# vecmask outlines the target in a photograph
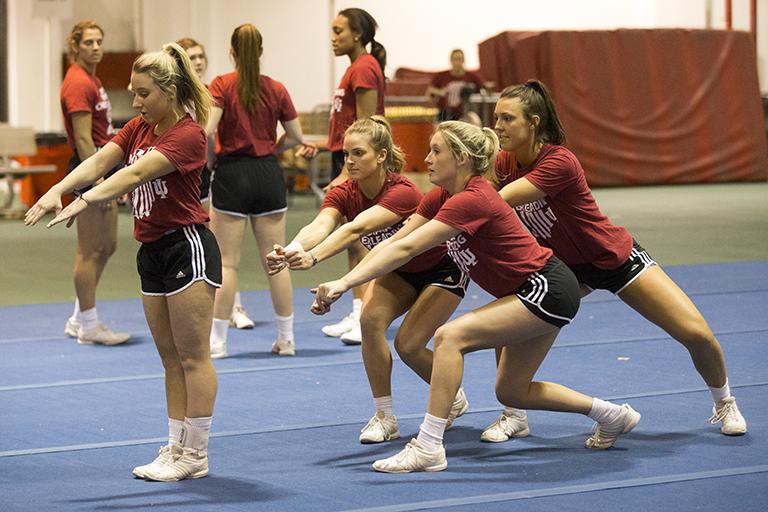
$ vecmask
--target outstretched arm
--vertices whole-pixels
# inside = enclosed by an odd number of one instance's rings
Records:
[[[499,192],[502,197],[510,206],[514,207],[533,202],[545,197],[546,193],[540,190],[532,184],[524,177],[522,177],[504,186]]]
[[[367,257],[346,275],[339,280],[321,284],[315,291],[317,296],[310,310],[316,314],[323,314],[329,311],[331,304],[340,298],[349,289],[363,284],[388,273],[400,267],[414,257],[446,241],[459,234],[460,230],[436,220],[430,220],[407,235],[389,243],[384,247]]]

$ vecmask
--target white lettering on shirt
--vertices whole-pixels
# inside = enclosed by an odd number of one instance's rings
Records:
[[[466,236],[462,233],[447,241],[446,243],[449,255],[460,269],[466,274],[469,275],[469,269],[478,263],[477,258],[469,248],[462,249],[462,247],[467,241]]]
[[[545,198],[536,201],[522,205],[516,206],[515,209],[519,217],[534,237],[545,239],[551,238],[552,234],[552,228],[557,221],[557,218],[549,206]]]
[[[132,202],[134,217],[138,219],[149,216],[151,212],[152,206],[157,198],[164,199],[167,197],[168,193],[167,181],[161,178],[157,178],[141,185],[135,189],[132,195]],[[132,165],[140,158],[156,147],[152,146],[146,149],[136,148],[129,157],[128,161],[128,165]]]

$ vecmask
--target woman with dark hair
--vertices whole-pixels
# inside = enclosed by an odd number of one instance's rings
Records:
[[[205,130],[209,138],[217,132],[219,144],[211,188],[211,227],[221,248],[223,273],[222,287],[216,294],[213,324],[210,337],[211,354],[213,358],[227,358],[226,341],[235,295],[238,289],[237,272],[240,262],[242,241],[249,219],[263,269],[268,272],[266,256],[275,245],[284,245],[287,204],[283,173],[276,155],[303,142],[299,119],[288,92],[282,83],[260,73],[260,58],[263,51],[262,36],[254,25],[245,24],[236,28],[231,37],[230,53],[237,71],[214,78],[209,88],[215,102]],[[267,277],[279,333],[270,350],[280,356],[293,356],[295,352],[293,329],[293,301],[291,277],[287,272]],[[277,138],[277,123],[282,124],[285,134]]]
[[[619,435],[630,432],[640,420],[640,415],[627,404],[621,406],[587,396],[555,383],[532,381],[562,327],[570,323],[579,308],[579,288],[573,273],[547,249],[540,247],[497,193],[482,176],[492,168],[498,149],[498,139],[490,128],[481,129],[463,122],[449,121],[438,125],[426,159],[430,181],[437,186],[425,196],[411,220],[393,237],[375,247],[358,266],[340,280],[322,284],[317,289],[312,311],[322,315],[347,289],[382,275],[440,244],[447,243],[450,256],[479,286],[497,299],[438,328],[434,336],[434,352],[428,409],[417,438],[410,441],[398,455],[374,462],[374,469],[385,472],[440,471],[447,467],[443,437],[463,377],[464,355],[482,349],[497,348],[502,352],[496,382],[496,397],[509,406],[527,404],[531,408],[587,415],[598,424],[593,436],[585,442],[588,449],[606,449],[613,445]]]
[[[268,257],[272,273],[277,273],[287,267],[293,270],[306,270],[360,241],[368,250],[398,232],[415,211],[424,195],[410,180],[400,175],[405,164],[404,154],[393,144],[390,124],[380,115],[368,119],[358,120],[347,129],[344,141],[344,151],[350,178],[327,194],[321,211],[313,222],[303,228],[286,248],[278,247]],[[436,329],[447,321],[465,295],[468,279],[448,256],[446,245],[440,245],[390,273],[380,277],[368,287],[361,315],[362,355],[372,393],[376,413],[362,430],[358,440],[365,444],[379,443],[400,437],[398,423],[394,415],[391,382],[393,362],[385,332],[395,319],[406,314],[394,340],[395,347],[402,360],[428,384],[432,370],[432,353],[427,346]],[[469,408],[463,390],[459,390],[456,395],[450,421],[463,414]]]
[[[383,45],[374,39],[378,26],[375,20],[367,11],[357,8],[349,8],[341,11],[333,23],[331,40],[334,56],[349,56],[350,64],[334,93],[331,108],[329,140],[314,144],[309,143],[297,152],[298,156],[315,157],[319,149],[332,151],[331,188],[343,183],[348,177],[344,164],[343,142],[345,130],[356,120],[365,119],[373,115],[384,115],[384,102],[386,51]],[[340,337],[345,344],[358,345],[361,341],[359,318],[365,287],[353,291],[353,311],[339,323],[323,327],[322,331],[329,336]],[[353,244],[348,251],[349,269],[353,268],[367,252],[360,244]],[[372,46],[369,54],[367,44]]]
[[[205,477],[208,473],[208,440],[217,389],[217,378],[208,347],[215,289],[221,284],[221,259],[214,235],[203,225],[209,219],[199,200],[200,171],[205,163],[207,142],[202,125],[207,121],[211,101],[210,94],[197,77],[184,49],[170,42],[162,51],[142,54],[133,64],[130,88],[134,95],[133,106],[141,112],[100,150],[82,163],[60,182],[52,187],[26,214],[25,225],[33,225],[48,211],[55,210],[57,214],[47,227],[68,220],[67,227],[82,213],[130,192],[135,226],[134,237],[142,243],[137,258],[145,316],[164,367],[166,398],[169,420],[169,441],[152,463],[133,469],[135,477],[164,481]],[[122,161],[126,166],[80,196],[62,211],[61,195],[96,182]]]
[[[71,65],[67,72],[61,87],[60,101],[69,145],[75,154],[70,161],[67,168],[69,172],[106,145],[116,132],[112,126],[110,102],[100,80],[95,74],[97,66],[103,58],[103,32],[97,21],[87,20],[76,24],[67,40]],[[117,247],[117,200],[101,203],[98,208],[87,209],[77,220],[77,250],[74,269],[74,280],[77,299],[72,317],[66,323],[65,332],[69,337],[77,338],[79,344],[93,344],[114,345],[124,343],[131,335],[124,333],[114,333],[99,321],[95,302],[96,288],[107,262]],[[75,191],[76,195],[88,191],[86,187]],[[118,169],[111,169],[108,177]]]
[[[205,83],[203,80],[208,67],[208,57],[203,45],[194,39],[187,37],[176,41],[186,52],[192,64],[199,79]],[[235,327],[239,329],[251,329],[256,325],[247,315],[241,302],[240,292],[236,291],[229,324],[230,327]],[[201,191],[201,201],[207,212],[210,212],[210,185],[212,173],[207,163],[201,175],[200,193]],[[208,158],[211,163],[214,159],[214,144],[210,142],[208,150]]]
[[[740,435],[746,433],[746,423],[730,393],[722,349],[705,320],[688,297],[651,258],[623,227],[615,226],[600,211],[587,183],[581,165],[575,156],[563,146],[565,134],[547,88],[539,80],[530,80],[527,84],[507,87],[501,94],[495,110],[496,129],[502,150],[496,161],[493,182],[504,200],[516,209],[520,218],[542,246],[550,248],[573,271],[581,285],[582,297],[595,289],[607,289],[643,316],[661,328],[688,350],[695,367],[709,388],[714,401],[711,423],[722,422],[721,431],[727,435]],[[521,437],[529,433],[525,411],[508,407],[499,418],[483,432],[481,440],[502,443],[512,437]]]

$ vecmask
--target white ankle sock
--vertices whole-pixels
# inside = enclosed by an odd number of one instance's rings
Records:
[[[507,416],[507,417],[511,417],[513,416],[517,418],[526,418],[527,414],[526,415],[526,410],[509,407],[505,407],[503,414]]]
[[[212,323],[212,327],[210,337],[210,345],[225,343],[227,339],[227,330],[229,326],[229,319],[223,320],[214,318]]]
[[[233,312],[238,306],[242,306],[240,292],[236,292],[234,301],[233,306]]]
[[[728,380],[727,379],[724,386],[720,388],[709,387],[712,396],[715,403],[716,404],[723,399],[731,396],[730,391]]]
[[[293,327],[293,323],[294,317],[293,313],[289,316],[282,316],[276,315],[278,330],[278,339],[283,340],[294,340]]]
[[[97,312],[96,307],[90,309],[85,311],[81,311],[80,316],[81,326],[84,333],[90,332],[97,327],[99,321]]]
[[[198,451],[205,451],[207,448],[210,428],[212,423],[212,417],[185,418],[184,423],[184,435],[182,441],[182,445]]]
[[[607,423],[616,419],[621,411],[621,407],[615,404],[597,398],[593,398],[593,404],[588,417],[601,424]]]
[[[374,403],[376,410],[384,412],[386,418],[394,418],[393,409],[393,401],[391,395],[377,398],[374,397]]]
[[[423,423],[421,424],[419,433],[417,437],[418,443],[423,447],[425,451],[432,452],[438,451],[442,444],[443,436],[447,423],[447,419],[439,418],[426,413]]]
[[[352,313],[355,319],[359,321],[361,309],[362,307],[362,299],[353,299],[353,309]]]
[[[182,438],[184,430],[184,422],[181,420],[177,420],[169,418],[168,424],[169,428],[169,445],[181,445]]]
[[[73,321],[80,322],[80,316],[81,312],[80,309],[79,299],[76,299],[73,314],[70,318]]]

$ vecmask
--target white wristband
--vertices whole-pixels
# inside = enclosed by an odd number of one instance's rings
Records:
[[[285,252],[295,250],[300,252],[304,252],[304,248],[303,248],[302,244],[296,241],[293,241],[290,243],[284,248]]]

